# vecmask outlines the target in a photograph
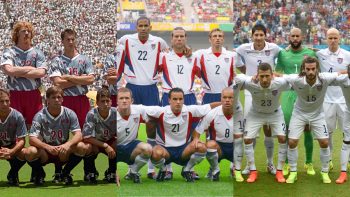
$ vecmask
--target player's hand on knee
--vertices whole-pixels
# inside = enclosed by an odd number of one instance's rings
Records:
[[[52,146],[48,145],[47,149],[46,147],[47,152],[48,152],[53,155],[58,155],[60,151],[60,148],[57,146]]]
[[[200,142],[198,138],[194,138],[192,142],[196,150],[198,147],[198,145]]]
[[[107,148],[105,150],[107,154],[109,159],[111,159],[115,157],[116,156],[116,152],[114,150],[111,146],[107,146]]]

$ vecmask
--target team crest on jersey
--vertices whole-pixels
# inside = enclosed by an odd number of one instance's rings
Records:
[[[273,90],[272,93],[273,96],[277,96],[278,92],[278,90]]]
[[[187,58],[188,63],[191,63],[192,62],[192,58]]]
[[[156,44],[151,44],[152,51],[153,50],[154,50],[156,46]]]
[[[323,87],[322,85],[319,85],[316,87],[318,91],[321,91]]]
[[[337,58],[338,63],[341,64],[343,62],[343,58]]]
[[[266,56],[269,56],[270,54],[270,50],[266,50],[265,53]]]
[[[225,62],[228,63],[229,63],[229,58],[224,58]]]
[[[137,123],[138,122],[138,118],[137,117],[132,119],[135,121],[133,122]]]

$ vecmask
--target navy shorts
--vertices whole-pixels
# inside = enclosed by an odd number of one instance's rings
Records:
[[[183,152],[187,146],[188,145],[187,143],[181,146],[175,147],[162,147],[164,148],[168,151],[170,156],[169,159],[166,160],[165,164],[168,164],[173,162],[179,165],[184,166],[186,165],[189,160],[190,159],[184,160],[183,161],[182,156]]]
[[[117,162],[124,162],[130,165],[134,163],[134,160],[130,160],[131,155],[134,150],[136,147],[141,141],[137,140],[133,140],[133,141],[125,145],[117,145]]]
[[[233,143],[226,143],[218,142],[216,143],[220,146],[222,154],[220,158],[219,157],[219,161],[223,159],[226,159],[232,162],[233,162],[233,153],[234,149],[233,147]]]
[[[133,100],[134,100],[133,104],[140,104],[148,106],[159,106],[160,102],[159,97],[159,92],[157,87],[156,84],[148,85],[136,85],[128,83],[127,85],[126,83],[126,88],[129,88],[131,91],[133,95]]]
[[[205,93],[203,97],[202,104],[208,104],[214,102],[220,102],[221,100],[221,93]]]

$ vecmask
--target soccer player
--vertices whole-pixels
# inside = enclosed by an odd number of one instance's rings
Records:
[[[116,145],[117,153],[117,162],[123,162],[127,163],[130,167],[130,171],[129,175],[134,183],[141,183],[139,171],[148,161],[151,156],[152,152],[152,146],[147,143],[139,141],[137,138],[140,122],[143,121],[147,122],[148,118],[145,107],[140,105],[132,105],[133,99],[132,91],[127,88],[120,88],[117,93],[117,147]]]
[[[0,160],[7,160],[11,167],[7,175],[8,184],[12,186],[18,186],[19,184],[18,172],[21,168],[26,162],[23,148],[25,144],[26,130],[26,126],[25,121],[21,113],[14,109],[10,107],[10,93],[4,89],[0,89],[0,121],[1,119],[0,128]]]
[[[4,73],[8,75],[7,82],[7,87],[10,91],[11,107],[22,113],[28,127],[29,129],[34,116],[38,111],[42,109],[42,98],[39,89],[41,85],[41,78],[45,76],[47,68],[46,60],[43,52],[32,46],[32,40],[35,34],[33,25],[28,22],[20,21],[15,24],[12,33],[12,40],[15,45],[5,50],[2,56],[0,65]],[[27,102],[29,97],[31,102]]]
[[[226,159],[233,162],[234,151],[233,146],[233,137],[237,138],[238,136],[243,134],[241,133],[234,133],[233,127],[234,121],[233,123],[234,101],[233,88],[226,88],[222,90],[221,98],[221,102],[222,106],[217,107],[213,109],[204,117],[196,128],[193,134],[193,141],[196,147],[198,147],[199,139],[200,135],[204,133],[205,130],[211,128],[210,133],[210,140],[206,142],[207,150],[207,154],[206,156],[212,170],[212,181],[219,181],[220,172],[219,163],[221,159]],[[242,155],[242,153],[237,153],[237,155]]]
[[[320,50],[316,54],[320,62],[321,72],[336,72],[347,69],[347,65],[350,64],[350,52],[340,48],[339,46],[340,38],[340,34],[338,30],[334,28],[330,28],[327,32],[327,40],[328,48]],[[332,134],[334,130],[335,131],[337,124],[339,128],[343,129],[343,120],[344,114],[346,107],[345,100],[340,87],[332,86],[327,89],[323,106],[325,112],[326,110],[325,117],[329,134],[330,160],[330,170],[334,169],[333,168],[332,156],[333,146]]]
[[[108,55],[105,60],[103,72],[103,77],[107,82],[109,86],[109,90],[111,95],[112,105],[112,107],[116,107],[116,96],[117,88],[118,90],[121,86],[121,81],[122,75],[124,71],[125,62],[125,53],[123,49],[120,45],[118,45],[116,50],[117,51],[112,54]]]
[[[194,141],[191,142],[191,128],[190,126],[194,118],[202,117],[208,113],[212,107],[217,107],[220,103],[218,102],[201,106],[193,105],[187,106],[183,105],[184,101],[184,93],[182,89],[178,88],[172,88],[169,93],[169,101],[170,105],[165,107],[159,107],[153,106],[147,109],[147,114],[151,117],[157,118],[161,130],[157,134],[157,145],[153,148],[152,159],[153,164],[160,169],[156,181],[163,181],[166,173],[165,165],[174,162],[180,165],[185,166],[182,171],[181,175],[185,178],[187,182],[193,182],[194,180],[193,173],[190,171],[192,167],[201,162],[204,158],[206,154],[206,146],[202,143],[197,143],[197,147]]]
[[[341,87],[344,98],[346,102],[346,105],[344,111],[344,116],[343,121],[347,124],[343,124],[343,140],[340,157],[341,169],[340,175],[338,179],[336,181],[337,184],[342,184],[346,182],[347,180],[347,164],[349,160],[350,148],[350,127],[348,123],[350,122],[350,92],[349,93],[348,89],[350,86],[350,80],[348,76],[350,71],[350,65],[349,63],[347,67],[348,73],[348,75],[339,75],[334,83],[334,85],[338,85]]]
[[[261,63],[258,67],[256,79],[252,79],[252,77],[247,77],[243,75],[238,75],[237,78],[246,77],[246,79],[243,87],[252,94],[252,107],[246,117],[246,124],[244,130],[245,153],[250,167],[250,174],[247,182],[251,183],[255,182],[258,177],[258,175],[255,164],[253,143],[253,139],[256,138],[258,133],[263,125],[266,125],[271,128],[272,134],[273,136],[277,136],[279,144],[278,153],[278,162],[276,176],[277,181],[281,183],[285,182],[285,178],[283,177],[282,170],[283,164],[286,158],[287,150],[286,137],[286,128],[283,116],[283,113],[280,106],[279,100],[281,92],[290,88],[288,82],[282,78],[274,78],[271,65],[267,63]]]
[[[116,149],[115,151],[116,143],[116,108],[111,107],[111,100],[109,91],[107,87],[103,87],[97,91],[96,100],[97,107],[92,109],[88,112],[82,133],[83,137],[83,142],[79,142],[77,147],[82,149],[78,152],[85,152],[84,168],[86,173],[84,179],[92,184],[96,184],[98,175],[95,165],[95,160],[100,152],[104,153],[108,156],[109,164],[109,168],[105,172],[105,179],[107,182],[114,183],[116,180]]]
[[[127,82],[126,87],[132,91],[134,97],[132,102],[135,104],[140,104],[148,106],[155,106],[160,104],[159,97],[159,92],[156,84],[157,82],[158,67],[160,60],[160,52],[168,49],[169,48],[165,41],[161,38],[149,34],[152,28],[150,19],[146,17],[139,17],[136,24],[137,33],[123,36],[119,39],[119,43],[124,46],[124,50],[126,54],[125,61],[126,66],[124,70]],[[146,124],[147,142],[153,146],[156,144],[155,139],[155,125],[150,123]],[[155,176],[154,168],[150,161],[148,172],[148,177],[153,179]]]
[[[321,172],[321,176],[323,183],[331,183],[328,173],[329,169],[329,160],[330,152],[328,144],[329,140],[329,136],[322,105],[323,103],[327,88],[337,77],[339,73],[319,73],[320,69],[319,62],[316,58],[310,57],[306,57],[302,63],[299,75],[297,74],[292,74],[284,78],[292,85],[292,87],[298,96],[297,97],[290,122],[290,132],[288,136],[288,159],[290,167],[290,173],[286,183],[294,183],[297,179],[297,169],[298,149],[297,147],[299,139],[304,130],[305,126],[308,126],[313,133],[314,138],[318,140],[320,147],[320,158],[322,166]]]
[[[317,57],[314,51],[306,47],[302,46],[302,42],[304,38],[302,31],[298,28],[292,28],[290,32],[289,38],[290,50],[283,50],[278,54],[277,65],[275,70],[282,73],[287,74],[296,74],[300,72],[301,63],[306,56],[313,57]],[[286,125],[287,131],[289,130],[290,121],[295,101],[297,96],[295,91],[290,90],[282,92],[281,99],[281,105]],[[308,127],[307,126],[304,135],[304,142],[306,159],[304,167],[309,175],[315,175],[315,173],[312,162],[313,143],[313,139],[311,131],[307,131]],[[283,168],[283,174],[286,175],[289,173],[289,166],[287,163]]]
[[[236,50],[241,60],[242,64],[236,66],[241,72],[249,76],[253,76],[257,74],[257,68],[260,63],[264,62],[270,64],[274,68],[275,63],[275,59],[277,58],[280,48],[276,44],[267,42],[265,41],[266,35],[266,27],[261,24],[256,24],[252,29],[252,38],[253,42],[240,45]],[[274,144],[273,139],[271,136],[271,132],[268,127],[264,127],[265,140],[264,140],[267,157],[267,169],[269,173],[276,174],[276,169],[273,163],[273,154]],[[250,110],[252,97],[249,91],[245,91],[244,116],[245,118]],[[249,174],[248,165],[242,172],[242,174]]]
[[[31,146],[28,147],[26,151],[26,158],[36,175],[33,182],[37,185],[41,185],[44,183],[45,173],[42,166],[51,163],[57,163],[61,165],[65,164],[64,168],[60,174],[55,173],[55,179],[59,177],[64,181],[67,186],[73,184],[72,176],[70,173],[73,168],[81,161],[84,154],[83,152],[79,152],[76,145],[82,140],[82,136],[77,117],[75,113],[70,109],[62,106],[64,95],[63,90],[57,86],[53,86],[46,91],[47,107],[44,108],[35,115],[32,126],[29,132],[29,142]],[[69,140],[70,133],[74,136]]]

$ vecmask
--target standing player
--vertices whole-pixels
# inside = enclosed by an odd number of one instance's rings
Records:
[[[236,51],[241,59],[243,65],[237,65],[237,68],[243,73],[249,76],[253,76],[257,74],[257,68],[260,63],[264,62],[270,64],[274,68],[275,63],[275,59],[277,58],[280,48],[276,44],[267,42],[265,41],[266,35],[266,27],[260,24],[256,24],[252,29],[252,37],[253,43],[243,44],[236,49]],[[273,154],[274,144],[273,139],[271,136],[271,132],[268,127],[264,127],[265,139],[264,141],[266,150],[267,158],[267,171],[275,175],[276,171],[275,167],[273,164]],[[245,91],[244,116],[245,118],[250,110],[252,98],[251,94],[247,91]],[[244,174],[248,174],[249,172],[248,167],[241,172]]]
[[[8,184],[14,186],[19,186],[18,172],[25,163],[25,154],[24,156],[25,149],[23,149],[25,144],[26,128],[25,121],[21,113],[14,109],[10,107],[10,93],[6,90],[0,88],[0,121],[1,119],[0,128],[0,160],[6,159],[10,164],[11,168],[7,175]]]
[[[43,52],[32,46],[32,40],[35,34],[33,25],[31,23],[22,21],[16,23],[12,32],[12,41],[14,42],[15,46],[5,49],[1,62],[1,66],[4,73],[8,75],[7,82],[7,87],[10,91],[11,107],[12,107],[22,113],[26,121],[28,128],[30,127],[33,117],[38,111],[42,109],[42,100],[39,88],[41,85],[41,78],[45,76],[47,68],[46,61]],[[29,97],[31,102],[27,102]]]
[[[338,30],[334,28],[330,28],[327,32],[327,40],[328,48],[320,50],[316,54],[320,62],[321,72],[338,72],[342,70],[346,70],[349,63],[350,65],[350,52],[340,48],[339,45],[340,38],[340,34]],[[329,130],[329,136],[330,158],[330,170],[334,169],[333,168],[332,155],[333,148],[333,144],[332,135],[334,130],[335,132],[336,127],[343,129],[343,120],[344,114],[346,107],[345,100],[340,87],[333,86],[328,88],[325,96],[325,100],[323,105],[324,111],[326,111],[325,117],[327,125],[327,129]]]
[[[158,119],[160,130],[157,134],[157,143],[159,144],[154,147],[152,154],[152,161],[154,165],[160,169],[157,177],[157,181],[163,181],[165,177],[166,173],[165,165],[174,162],[180,165],[185,166],[181,174],[185,178],[187,182],[193,182],[194,178],[193,174],[190,170],[197,164],[203,160],[206,154],[206,146],[202,143],[198,143],[197,147],[194,141],[191,142],[191,124],[194,118],[202,117],[208,113],[212,107],[219,105],[220,103],[209,104],[201,106],[194,105],[186,106],[183,105],[184,101],[184,92],[179,88],[173,88],[169,93],[169,100],[170,106],[162,107],[158,107],[152,106],[152,108],[147,109],[147,114],[150,116]]]
[[[288,137],[289,139],[288,158],[290,166],[290,174],[286,182],[289,183],[294,183],[297,179],[298,142],[300,137],[304,130],[305,126],[308,126],[313,133],[314,138],[318,140],[320,147],[320,158],[322,166],[321,175],[323,183],[331,183],[328,173],[329,169],[329,160],[330,152],[328,144],[329,140],[329,136],[322,105],[323,103],[327,88],[337,77],[339,73],[319,73],[320,69],[319,62],[316,58],[310,57],[306,57],[302,63],[299,75],[293,74],[286,77],[287,81],[291,84],[294,90],[298,96],[295,104],[290,122],[290,132]]]
[[[283,50],[279,53],[277,62],[276,71],[286,74],[296,74],[300,72],[301,63],[305,57],[316,57],[315,52],[307,47],[302,46],[303,34],[299,28],[293,28],[290,32],[289,38],[290,50]],[[281,100],[281,104],[284,115],[287,131],[289,130],[289,125],[293,109],[297,96],[295,91],[290,90],[282,93]],[[313,139],[311,131],[307,131],[308,127],[307,126],[304,135],[304,142],[306,159],[304,167],[309,175],[315,175],[315,173],[312,162],[313,143]],[[286,175],[289,173],[289,166],[286,164],[283,169],[283,174]]]
[[[109,168],[105,172],[105,179],[107,182],[114,183],[116,180],[116,149],[115,151],[116,143],[116,108],[111,107],[111,102],[109,90],[105,87],[103,87],[97,91],[96,100],[97,107],[90,110],[87,115],[85,123],[83,129],[83,142],[79,142],[78,147],[82,149],[80,152],[85,152],[84,169],[86,169],[85,179],[91,183],[96,184],[97,182],[97,173],[95,165],[95,160],[100,152],[104,153],[108,156],[109,164]]]
[[[84,155],[84,153],[77,150],[77,144],[82,140],[82,136],[77,117],[74,111],[62,106],[64,92],[61,88],[53,86],[46,91],[47,107],[44,108],[35,115],[32,126],[29,133],[30,138],[29,142],[31,146],[26,149],[26,158],[36,175],[33,182],[37,185],[41,185],[44,183],[45,173],[42,166],[48,163],[53,163],[62,165],[66,163],[64,168],[60,177],[62,178],[66,185],[70,185],[73,183],[72,176],[70,173],[73,168],[79,163]],[[69,140],[70,133],[73,133],[73,138]]]
[[[193,141],[196,147],[198,146],[200,134],[203,134],[205,130],[211,128],[210,133],[210,140],[206,142],[207,150],[207,154],[206,156],[208,160],[212,170],[212,175],[211,179],[214,181],[219,181],[220,170],[219,165],[220,160],[226,159],[233,162],[234,152],[233,145],[233,141],[234,137],[237,138],[237,135],[242,135],[242,133],[234,133],[233,127],[234,123],[233,121],[234,101],[233,88],[226,88],[222,90],[221,102],[222,106],[217,107],[213,109],[203,118],[198,126],[197,126],[193,135]],[[235,149],[235,155],[242,155],[242,153],[237,153]],[[239,180],[237,176],[235,180]],[[240,178],[244,179],[242,176]]]
[[[126,66],[125,70],[127,85],[125,86],[132,91],[134,98],[134,104],[141,104],[149,106],[160,105],[159,96],[159,92],[156,84],[157,82],[158,67],[160,60],[160,52],[168,49],[166,42],[161,38],[149,34],[152,28],[149,17],[141,17],[137,20],[136,25],[137,33],[123,36],[119,39],[119,43],[123,45],[126,54],[125,61]],[[155,126],[151,124],[146,124],[147,142],[153,146],[156,144],[155,139]],[[148,177],[153,179],[155,176],[154,168],[150,161],[148,172]]]
[[[137,140],[137,138],[140,122],[143,121],[148,122],[148,117],[145,110],[145,107],[138,105],[132,105],[133,99],[131,90],[127,88],[120,88],[117,93],[117,149],[117,162],[121,161],[126,163],[129,165],[130,169],[129,177],[133,180],[134,183],[141,183],[139,171],[149,160],[151,156],[152,152],[152,147],[150,144]]]
[[[286,158],[287,151],[286,136],[286,128],[283,117],[283,113],[280,106],[279,100],[281,92],[290,88],[288,82],[282,78],[273,78],[272,67],[267,63],[262,63],[258,65],[256,80],[249,77],[245,80],[244,87],[247,90],[252,94],[252,107],[246,117],[246,122],[244,134],[245,152],[250,168],[250,174],[247,182],[251,183],[255,182],[258,176],[255,164],[253,143],[253,139],[256,138],[261,128],[266,125],[271,129],[273,136],[277,136],[279,144],[278,153],[278,162],[276,176],[277,181],[281,183],[285,182],[282,172],[282,166]],[[241,77],[239,74],[237,78]]]
[[[116,50],[117,51],[112,54],[107,56],[105,60],[105,63],[103,71],[104,78],[107,82],[109,86],[109,90],[111,95],[112,105],[112,107],[116,107],[116,95],[117,91],[121,86],[121,81],[122,75],[124,71],[125,62],[125,53],[123,49],[120,45],[118,45]]]

